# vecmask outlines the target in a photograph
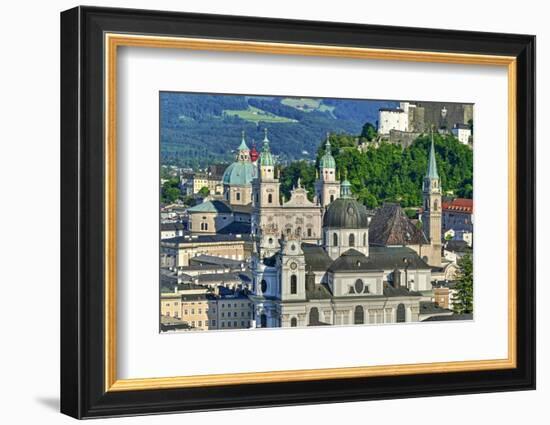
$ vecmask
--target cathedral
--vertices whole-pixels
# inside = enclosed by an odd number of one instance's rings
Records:
[[[371,219],[365,207],[353,198],[349,181],[337,179],[336,163],[327,137],[325,153],[319,164],[319,177],[315,184],[315,195],[313,201],[308,200],[306,189],[298,182],[289,199],[281,201],[279,180],[266,131],[261,152],[254,164],[247,158],[242,159],[257,168],[243,173],[250,177],[250,185],[238,190],[251,200],[251,234],[254,241],[251,268],[253,278],[250,299],[253,303],[256,327],[293,327],[410,322],[421,321],[421,304],[430,300],[432,267],[441,265],[441,193],[433,143],[430,152],[428,171],[423,184],[424,205],[422,218],[423,230],[415,228],[405,216],[393,220],[393,232],[404,233],[392,238],[377,236],[378,243],[372,243],[369,233]],[[387,220],[376,216],[372,220],[378,223],[377,229],[386,229]],[[229,189],[229,200],[233,197]]]

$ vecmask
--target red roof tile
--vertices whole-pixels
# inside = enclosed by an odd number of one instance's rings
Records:
[[[442,207],[443,211],[462,212],[472,214],[473,212],[473,199],[457,198],[449,202],[443,202]]]

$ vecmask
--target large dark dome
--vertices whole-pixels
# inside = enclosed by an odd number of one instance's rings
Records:
[[[330,204],[323,218],[323,227],[348,229],[367,228],[368,226],[368,215],[365,206],[361,204],[352,198],[347,197],[337,199]]]

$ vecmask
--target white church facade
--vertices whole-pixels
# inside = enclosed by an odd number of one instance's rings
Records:
[[[424,184],[425,209],[423,218],[426,235],[421,238],[432,245],[429,256],[420,256],[416,250],[406,245],[370,244],[369,239],[370,218],[365,207],[353,198],[350,183],[345,179],[341,184],[336,177],[336,164],[327,138],[325,153],[319,164],[319,177],[315,185],[315,195],[313,201],[308,200],[307,191],[298,184],[291,193],[290,200],[281,202],[279,192],[280,184],[275,171],[275,163],[266,134],[258,161],[256,177],[252,181],[252,204],[251,233],[255,242],[251,262],[252,286],[249,298],[254,304],[255,327],[291,327],[391,323],[419,321],[422,303],[430,300],[432,267],[441,261],[436,254],[440,247],[440,203],[439,178],[437,174],[433,144],[430,153],[430,166]]]

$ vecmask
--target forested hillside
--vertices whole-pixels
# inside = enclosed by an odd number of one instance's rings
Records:
[[[365,122],[376,123],[379,108],[396,106],[398,102],[386,101],[298,98],[262,96],[226,95],[214,95],[160,92],[160,125],[161,163],[181,166],[200,167],[216,162],[234,160],[232,151],[240,144],[241,131],[245,131],[249,145],[254,139],[259,147],[263,136],[263,129],[268,127],[273,152],[283,162],[304,159],[314,159],[319,141],[325,137],[326,132],[336,133],[359,134]]]
[[[430,139],[428,135],[419,137],[412,145],[404,149],[398,145],[386,143],[370,146],[363,152],[357,149],[357,137],[348,135],[333,135],[331,139],[332,153],[335,158],[340,179],[346,178],[350,181],[354,195],[367,206],[375,208],[385,201],[399,202],[403,207],[416,207],[422,204],[422,182],[427,169]],[[434,142],[439,175],[444,193],[452,194],[459,197],[473,198],[473,152],[471,148],[460,143],[454,137],[434,134]],[[315,168],[319,158],[324,154],[324,143],[320,143],[316,163],[296,162],[281,169],[281,192],[288,197],[299,176],[312,197],[314,192]]]

